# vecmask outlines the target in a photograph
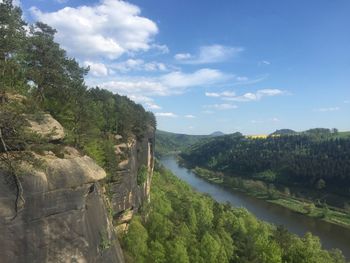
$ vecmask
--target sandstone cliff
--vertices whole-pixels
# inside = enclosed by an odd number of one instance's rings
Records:
[[[6,175],[0,171],[0,262],[6,263],[37,262],[124,262],[123,254],[116,233],[117,226],[125,231],[133,213],[139,209],[143,202],[148,201],[153,165],[154,130],[150,129],[141,141],[131,140],[127,143],[116,145],[116,151],[120,157],[117,175],[106,182],[106,172],[94,162],[90,157],[81,155],[77,150],[71,147],[64,147],[64,156],[57,157],[50,152],[35,156],[43,162],[39,169],[23,164],[25,172],[20,177],[23,188],[25,203],[22,210],[16,215],[15,207],[16,193],[12,187],[6,179]],[[45,115],[45,122],[31,122],[32,130],[44,136],[50,135],[53,128],[56,133],[50,139],[55,141],[61,140],[64,136],[61,126],[50,115]],[[145,180],[140,183],[138,179],[140,169],[145,167],[147,171]]]
[[[154,135],[155,131],[150,127],[143,139],[139,141],[133,139],[126,144],[122,143],[116,146],[116,151],[120,156],[124,156],[124,160],[119,163],[116,178],[112,179],[108,186],[112,209],[114,213],[113,218],[114,224],[118,226],[118,232],[123,232],[127,230],[128,223],[132,217],[133,213],[137,212],[144,203],[149,201],[150,195],[150,188],[154,165]],[[142,181],[139,176],[146,176]],[[145,175],[140,174],[145,172]]]

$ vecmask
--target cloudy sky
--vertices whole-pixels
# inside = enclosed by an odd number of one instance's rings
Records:
[[[72,0],[22,0],[20,4],[26,20],[32,22],[40,20],[57,29],[56,41],[83,65],[92,68],[85,82],[90,86],[98,86],[120,94],[127,95],[156,114],[159,129],[175,132],[195,134],[205,134],[219,130],[227,133],[238,131],[248,134],[265,134],[280,128],[302,130],[314,127],[335,127],[341,130],[350,130],[350,1],[305,0],[234,0],[213,1],[209,0],[131,0],[127,2],[115,0],[88,1]]]

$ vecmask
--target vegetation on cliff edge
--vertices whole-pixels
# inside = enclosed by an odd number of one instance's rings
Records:
[[[319,263],[346,262],[339,250],[326,251],[322,249],[319,239],[309,233],[300,238],[280,226],[277,227],[258,220],[246,210],[241,208],[233,208],[229,205],[219,204],[209,197],[194,191],[189,185],[178,179],[170,172],[157,165],[153,180],[151,194],[151,202],[148,207],[144,207],[143,215],[134,217],[130,225],[129,230],[123,241],[127,262],[201,262],[210,263],[241,262],[272,263],[277,262],[308,263],[315,262]]]

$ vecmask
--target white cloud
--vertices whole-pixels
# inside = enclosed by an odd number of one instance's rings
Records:
[[[123,73],[134,70],[139,71],[149,71],[147,72],[156,71],[166,71],[168,70],[167,66],[163,63],[154,61],[145,63],[144,60],[140,59],[128,59],[128,60],[117,63],[110,66],[111,68]]]
[[[165,117],[174,118],[178,117],[177,115],[171,112],[161,112],[159,113],[155,113],[155,116],[160,117]]]
[[[153,49],[160,51],[160,53],[164,54],[168,54],[170,51],[167,45],[156,44],[152,44],[151,47]]]
[[[67,51],[76,56],[91,57],[103,57],[113,59],[120,57],[123,54],[149,50],[152,46],[153,37],[158,31],[157,25],[150,19],[140,16],[140,8],[135,5],[119,0],[102,0],[99,4],[92,6],[66,7],[54,12],[44,12],[35,7],[30,8],[32,14],[36,19],[46,23],[58,30],[56,39]]]
[[[132,100],[138,103],[140,103],[144,105],[148,110],[158,110],[162,108],[162,107],[156,104],[152,98],[146,96],[134,94],[128,94],[128,97]]]
[[[55,0],[56,2],[61,4],[66,3],[70,0]]]
[[[149,97],[143,95],[139,95],[131,94],[130,93],[129,98],[138,103],[152,103],[153,101],[153,99]]]
[[[236,56],[243,51],[244,51],[244,48],[240,47],[234,47],[219,45],[215,44],[217,45],[204,46],[200,47],[199,51],[197,55],[192,55],[188,53],[179,53],[174,56],[175,59],[181,63],[190,64],[205,64],[222,62]]]
[[[238,76],[234,78],[235,82],[234,82],[230,85],[235,86],[249,85],[258,83],[266,79],[268,76],[266,73],[265,75],[254,77],[256,78],[251,79],[247,77],[243,76]]]
[[[191,118],[189,119],[197,118],[193,115],[189,114],[184,116],[186,118]]]
[[[206,105],[203,107],[210,109],[222,110],[237,109],[238,107],[238,106],[231,104],[227,104],[223,103],[225,104],[218,104]]]
[[[258,101],[265,97],[277,96],[281,95],[286,94],[286,92],[278,89],[262,89],[255,92],[256,93],[249,92],[239,96],[221,96],[223,100],[230,101],[245,102],[254,101]]]
[[[205,68],[189,74],[184,73],[180,71],[172,72],[161,77],[161,82],[171,87],[185,88],[195,86],[207,86],[211,84],[219,82],[230,77],[218,70]]]
[[[233,97],[235,96],[235,92],[229,91],[226,91],[218,93],[214,92],[205,92],[205,96],[210,97]]]
[[[104,82],[97,85],[103,88],[112,91],[112,92],[130,96],[130,95],[135,94],[139,95],[146,94],[149,96],[165,96],[169,95],[174,94],[170,88],[157,81],[156,79],[152,80],[153,79],[129,79],[131,80],[110,81]]]
[[[148,102],[144,105],[149,109],[154,110],[158,110],[163,108],[162,107],[156,104],[151,102]]]
[[[173,57],[177,60],[184,60],[188,59],[192,57],[191,54],[187,53],[179,53],[177,54]]]
[[[340,107],[329,107],[327,108],[322,108],[314,109],[314,111],[319,112],[328,112],[339,111],[340,109]]]
[[[13,5],[16,6],[20,7],[21,5],[21,1],[19,0],[13,0]]]
[[[270,62],[266,60],[263,60],[258,63],[260,65],[271,65],[271,62]]]
[[[206,86],[219,83],[228,78],[228,76],[218,70],[208,69],[201,69],[190,73],[185,73],[178,71],[165,74],[158,77],[153,77],[141,78],[133,77],[126,78],[119,77],[118,80],[113,80],[101,82],[97,80],[90,81],[88,84],[91,86],[98,86],[119,94],[126,95],[140,95],[147,94],[147,96],[167,96],[184,93],[189,88],[201,86]]]
[[[144,69],[147,71],[166,71],[167,69],[166,65],[164,63],[154,62],[148,62],[150,63],[145,63],[144,65]]]
[[[344,102],[345,104],[349,104],[350,102],[350,100],[345,100]]]
[[[101,63],[94,62],[90,61],[85,61],[84,64],[85,67],[90,67],[90,69],[89,73],[96,77],[108,76],[108,69],[105,64]]]

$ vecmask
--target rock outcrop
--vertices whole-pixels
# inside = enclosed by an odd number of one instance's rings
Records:
[[[28,127],[31,131],[40,135],[44,137],[47,137],[49,141],[54,141],[61,140],[65,137],[64,129],[60,123],[56,120],[49,114],[41,114],[39,119],[34,118],[34,116],[27,116],[28,121],[30,126]]]
[[[40,155],[34,154],[35,158],[41,161],[42,165],[34,167],[23,162],[23,172],[20,176],[25,203],[20,211],[16,211],[16,189],[9,181],[4,171],[0,171],[0,262],[4,263],[51,262],[49,263],[72,262],[86,263],[100,262],[115,263],[124,262],[123,253],[117,237],[117,232],[125,232],[134,213],[139,210],[143,203],[149,201],[150,187],[154,163],[154,130],[150,127],[143,139],[138,141],[133,139],[126,143],[122,143],[122,137],[117,135],[116,140],[120,143],[114,147],[117,155],[118,169],[116,175],[105,183],[106,172],[89,157],[82,155],[74,148],[66,146],[58,157],[53,152],[45,152]],[[29,129],[52,142],[59,143],[64,137],[63,127],[49,115],[45,114],[40,120],[29,119],[30,125]]]
[[[15,217],[15,191],[11,189],[5,180],[6,176],[0,174],[0,262],[6,263],[37,262],[123,262],[123,255],[111,223],[108,218],[108,214],[105,206],[98,181],[106,177],[106,173],[92,159],[86,156],[82,156],[75,150],[67,147],[64,159],[58,158],[52,154],[48,154],[38,157],[44,161],[44,167],[40,170],[27,167],[25,173],[22,177],[22,181],[25,203],[24,209]]]
[[[115,146],[116,153],[124,159],[119,162],[118,169],[116,176],[108,186],[111,197],[111,204],[114,215],[114,223],[117,227],[118,232],[123,232],[127,230],[128,223],[132,217],[131,215],[139,210],[142,205],[150,200],[150,189],[154,165],[154,136],[155,132],[153,128],[150,127],[142,140],[138,141],[135,139],[131,140],[128,144],[123,143]],[[140,177],[141,170],[146,171],[146,177],[140,182]]]

